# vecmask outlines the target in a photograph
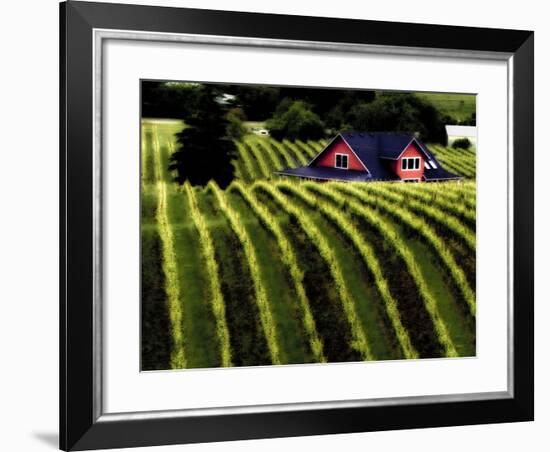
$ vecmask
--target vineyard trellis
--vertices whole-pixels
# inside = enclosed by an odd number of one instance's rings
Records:
[[[408,199],[402,194],[392,192],[387,185],[374,183],[370,184],[365,184],[362,188],[365,193],[370,194],[376,194],[380,198],[388,200],[393,204],[401,205],[404,208],[423,216],[440,227],[444,228],[465,242],[472,251],[475,251],[476,245],[475,233],[465,225],[455,216],[448,212],[446,213],[423,202],[419,202],[412,199]]]
[[[353,338],[352,348],[357,349],[365,360],[370,360],[373,358],[366,334],[358,318],[354,302],[351,296],[344,277],[331,248],[323,234],[311,220],[298,208],[294,205],[290,199],[278,191],[270,184],[263,182],[256,182],[253,187],[254,190],[262,190],[274,199],[279,206],[299,223],[302,229],[318,249],[321,255],[325,260],[330,270],[340,297],[346,316],[352,332]]]
[[[186,360],[184,348],[183,316],[182,307],[180,303],[181,289],[177,271],[173,234],[168,217],[167,208],[167,182],[163,180],[160,153],[160,144],[158,140],[158,131],[156,127],[153,128],[153,139],[154,149],[153,149],[155,176],[158,200],[156,214],[156,218],[163,251],[163,260],[162,264],[165,277],[165,289],[167,297],[168,309],[172,327],[173,349],[171,354],[170,363],[172,368],[182,368],[186,367]]]
[[[464,273],[460,267],[456,262],[452,254],[438,235],[422,218],[403,208],[397,206],[382,199],[378,198],[374,200],[368,196],[364,192],[349,184],[347,185],[337,184],[338,189],[350,195],[354,196],[362,202],[375,207],[379,207],[389,214],[395,217],[404,224],[416,231],[426,239],[427,243],[431,244],[435,251],[437,253],[455,281],[467,304],[471,314],[475,316],[476,307],[475,294],[470,286]]]
[[[284,233],[281,227],[270,211],[257,200],[252,193],[239,182],[234,182],[228,189],[238,193],[248,204],[262,223],[275,237],[281,251],[282,259],[290,274],[300,305],[303,317],[303,322],[308,336],[311,349],[316,361],[321,362],[326,362],[326,358],[323,353],[323,344],[316,329],[315,321],[310,306],[303,284],[303,273],[299,267],[296,255],[290,242]]]
[[[208,189],[214,194],[220,208],[229,221],[231,227],[241,242],[246,257],[253,281],[257,304],[259,309],[262,327],[267,341],[271,359],[273,364],[281,364],[280,353],[277,336],[277,332],[266,291],[262,279],[254,246],[240,219],[236,213],[227,202],[224,192],[222,192],[215,182],[211,181],[208,185]]]
[[[175,368],[338,361],[339,355],[348,361],[446,356],[472,356],[475,352],[475,318],[476,180],[430,184],[304,182],[275,176],[283,168],[307,164],[325,147],[327,140],[278,141],[270,137],[247,136],[236,142],[237,151],[232,161],[236,177],[224,191],[211,181],[205,189],[172,181],[168,165],[178,124],[167,127],[150,119],[142,124],[141,187],[144,197],[142,238],[148,260],[147,285],[156,277],[161,284],[147,287],[148,312],[166,311],[164,335],[149,336],[147,350],[160,340],[168,345],[151,362]],[[435,145],[434,151],[443,166],[466,177],[476,178],[475,150],[456,151]],[[394,287],[393,273],[403,279],[400,287]],[[238,331],[254,331],[241,336]]]
[[[442,319],[437,306],[437,302],[429,289],[429,285],[418,269],[415,259],[413,254],[399,233],[392,224],[382,218],[373,210],[365,205],[341,196],[334,190],[328,190],[325,188],[311,183],[306,185],[309,189],[326,196],[336,203],[335,204],[341,208],[345,206],[351,210],[353,214],[362,218],[381,233],[387,241],[403,260],[421,295],[436,330],[439,341],[444,348],[447,356],[458,356],[454,343],[449,334],[447,327]]]
[[[418,357],[418,352],[414,349],[409,336],[401,321],[400,315],[396,301],[390,293],[387,281],[382,273],[380,264],[370,244],[363,238],[361,234],[348,218],[342,214],[342,211],[327,204],[319,203],[318,200],[299,187],[299,185],[286,182],[280,182],[276,185],[279,189],[283,187],[291,192],[312,207],[320,210],[330,221],[334,222],[355,246],[372,275],[376,285],[378,292],[385,304],[386,311],[394,329],[403,353],[406,358],[412,359]],[[324,187],[313,185],[314,189],[323,190],[324,193],[330,196]],[[306,184],[307,189],[313,186],[310,184]],[[334,194],[334,199],[338,196]]]
[[[206,262],[208,280],[211,297],[211,301],[212,309],[216,323],[216,331],[220,349],[222,366],[227,367],[232,366],[231,355],[231,348],[225,310],[226,310],[220,283],[218,265],[215,256],[214,246],[206,223],[198,208],[194,192],[190,184],[187,181],[184,185],[184,190],[187,195],[190,208],[191,217],[197,230],[199,238],[199,242]]]

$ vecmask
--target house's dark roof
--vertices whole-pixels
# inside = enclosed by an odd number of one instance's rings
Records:
[[[429,169],[425,169],[423,178],[427,181],[442,180],[457,180],[461,179],[461,177],[447,171],[440,166],[438,161],[436,170],[431,168]]]
[[[386,159],[396,160],[410,143],[414,140],[429,161],[435,162],[436,168],[424,168],[424,179],[428,181],[439,180],[460,179],[460,176],[455,175],[443,169],[437,160],[427,147],[411,133],[383,132],[365,132],[347,131],[339,134],[350,147],[370,173],[365,172],[324,167],[309,166],[283,170],[276,174],[326,180],[368,181],[381,180],[401,180],[392,170]],[[325,148],[311,161],[310,165],[324,152]]]
[[[385,132],[362,132],[348,131],[340,134],[348,144],[361,159],[370,157],[374,155],[379,158],[397,159],[410,142],[415,138],[413,134],[407,133]]]
[[[334,168],[324,167],[303,166],[303,167],[287,169],[274,173],[281,175],[324,180],[335,180],[358,181],[365,181],[373,179],[370,173],[364,171],[346,170]]]

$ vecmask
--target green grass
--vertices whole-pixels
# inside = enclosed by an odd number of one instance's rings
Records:
[[[360,361],[362,356],[351,346],[352,340],[351,332],[348,326],[335,285],[330,276],[330,269],[327,263],[320,255],[315,244],[308,236],[302,227],[286,212],[278,207],[277,203],[267,194],[256,190],[255,197],[272,212],[276,212],[275,218],[289,240],[293,249],[295,249],[299,268],[303,273],[303,282],[317,329],[323,343],[324,354],[328,362]]]
[[[476,112],[476,96],[468,94],[433,93],[416,93],[416,95],[427,100],[431,103],[444,115],[448,115],[458,121],[463,121],[470,118],[472,114]]]
[[[220,365],[220,352],[216,332],[215,320],[210,305],[211,295],[208,284],[205,259],[198,244],[197,231],[188,214],[190,210],[189,201],[183,192],[178,190],[169,196],[169,220],[173,230],[175,254],[179,280],[182,286],[183,330],[185,334],[184,345],[188,368],[216,367]]]
[[[312,220],[323,233],[337,260],[345,279],[358,314],[368,338],[372,353],[375,359],[397,359],[402,357],[398,344],[391,330],[390,322],[383,310],[383,302],[380,298],[370,273],[357,249],[342,233],[342,231],[317,209],[307,204],[295,190],[288,191],[283,185],[282,190],[291,194],[300,208],[307,212]]]
[[[289,282],[290,276],[283,264],[278,246],[274,238],[259,222],[245,202],[238,196],[233,194],[229,196],[229,202],[242,221],[252,242],[254,243],[261,276],[264,284],[275,321],[281,350],[281,360],[286,363],[304,363],[313,361],[307,342],[298,306],[295,302],[297,296]]]
[[[432,295],[437,301],[439,312],[448,329],[451,338],[457,350],[458,356],[475,356],[475,322],[473,322],[473,318],[460,307],[453,292],[452,282],[447,279],[437,258],[429,248],[419,238],[414,238],[409,241],[409,245],[412,251],[420,271],[424,278],[427,282]]]
[[[259,311],[256,303],[252,280],[243,249],[241,243],[231,227],[227,219],[219,210],[215,199],[210,191],[198,191],[197,198],[199,209],[204,216],[210,232],[214,247],[220,274],[221,287],[226,306],[226,317],[232,351],[232,361],[234,366],[266,365],[271,363],[268,347],[262,326],[259,320]],[[189,265],[194,265],[192,260]]]
[[[144,119],[141,134],[141,257],[142,302],[141,367],[145,370],[333,362],[475,355],[475,180],[452,183],[424,184],[324,184],[283,180],[273,174],[277,170],[306,163],[326,144],[326,140],[302,142],[278,141],[272,138],[249,135],[237,144],[240,152],[232,162],[236,169],[235,182],[225,190],[177,185],[168,169],[170,155],[176,149],[175,134],[185,126],[181,121]],[[433,146],[443,167],[468,177],[475,178],[475,150],[461,151]]]

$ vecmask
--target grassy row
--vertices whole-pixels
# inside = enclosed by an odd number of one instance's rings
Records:
[[[340,208],[348,208],[355,215],[363,219],[369,224],[379,231],[385,238],[386,242],[390,244],[404,262],[408,271],[415,283],[434,326],[437,337],[444,349],[446,356],[458,356],[454,342],[450,335],[447,327],[440,314],[436,299],[430,290],[428,283],[420,271],[417,262],[413,253],[402,237],[400,232],[389,222],[383,218],[375,211],[366,205],[342,196],[334,195],[334,188],[331,188],[329,195]],[[309,184],[307,188],[315,190],[314,184]],[[330,187],[335,187],[332,183]],[[320,193],[319,188],[316,192]]]
[[[458,199],[456,195],[450,194],[446,189],[437,191],[433,190],[429,192],[425,190],[419,189],[413,184],[387,184],[388,190],[404,195],[406,199],[416,199],[428,205],[437,207],[441,211],[457,217],[475,229],[476,220],[475,201],[474,202],[474,208]]]
[[[234,182],[229,189],[238,193],[250,207],[261,222],[273,235],[279,247],[282,260],[288,271],[300,306],[303,318],[303,322],[314,358],[318,362],[327,362],[323,352],[323,345],[316,328],[315,322],[303,283],[303,273],[299,267],[297,257],[291,244],[280,225],[270,211],[256,199],[252,193],[239,182]]]
[[[319,142],[311,142],[307,144],[300,141],[292,142],[285,140],[281,142],[268,137],[247,136],[241,141],[235,142],[237,149],[237,158],[232,161],[235,168],[236,178],[247,182],[252,182],[257,179],[268,179],[272,177],[274,172],[284,168],[293,167],[300,165],[306,165],[317,152],[320,147]],[[316,143],[318,147],[315,147],[310,143]]]
[[[288,150],[295,156],[295,160],[301,165],[306,165],[309,161],[308,157],[305,154],[296,144],[286,139],[285,138],[282,142],[282,146],[286,148]]]
[[[453,159],[447,157],[436,152],[434,152],[438,160],[443,167],[449,171],[461,176],[468,178],[475,178],[475,172],[468,168],[463,166],[461,162],[458,162]]]
[[[467,209],[476,210],[476,202],[477,196],[476,181],[462,181],[461,183],[455,184],[423,184],[422,188],[423,190],[425,185],[432,186],[432,190],[428,193],[437,193],[437,194],[448,198],[453,202],[462,205]]]
[[[467,152],[463,150],[459,149],[450,148],[446,148],[440,145],[436,145],[435,148],[440,154],[450,159],[461,163],[465,167],[471,170],[475,171],[476,163],[476,157],[475,153],[471,152]]]
[[[255,170],[253,164],[251,157],[248,151],[241,142],[236,142],[239,159],[237,160],[243,164],[241,171],[241,175],[248,183],[259,176],[258,175]]]
[[[385,199],[393,204],[398,204],[403,208],[419,214],[423,217],[428,219],[436,225],[445,229],[449,232],[465,242],[471,250],[475,252],[476,248],[476,240],[475,233],[457,218],[449,213],[445,213],[441,209],[433,207],[423,202],[416,201],[412,199],[407,199],[404,195],[390,191],[387,184],[382,184],[373,183],[369,184],[364,184],[362,188],[367,193],[374,194],[377,198],[381,198]]]
[[[317,248],[320,254],[326,262],[329,268],[341,301],[344,309],[345,314],[351,330],[353,338],[352,348],[358,350],[364,360],[371,360],[373,357],[367,337],[357,314],[355,305],[346,282],[333,251],[328,243],[326,238],[323,233],[306,214],[292,203],[291,199],[281,193],[270,184],[260,181],[253,186],[253,190],[261,190],[268,194],[286,213],[296,220],[311,241]]]
[[[476,158],[472,155],[467,155],[460,151],[455,149],[448,149],[438,145],[430,145],[430,148],[442,165],[450,170],[455,172],[468,178],[475,178],[476,174]]]
[[[206,270],[210,293],[212,308],[216,324],[216,333],[219,343],[221,358],[221,366],[228,367],[232,366],[230,341],[226,317],[226,310],[221,288],[218,265],[215,256],[214,246],[206,223],[198,208],[194,192],[189,183],[187,182],[184,187],[190,208],[190,216],[197,230],[201,248],[206,264]]]
[[[256,146],[252,145],[248,142],[244,140],[243,144],[245,148],[249,151],[256,161],[262,177],[266,178],[270,178],[272,175],[273,168],[271,168],[268,162],[265,157],[264,153]]]
[[[460,291],[472,315],[475,316],[476,306],[475,295],[468,283],[467,278],[459,265],[456,262],[450,250],[446,247],[444,242],[428,224],[420,217],[392,203],[379,198],[375,199],[369,196],[352,184],[342,184],[337,184],[338,189],[347,194],[353,196],[360,201],[372,206],[379,207],[385,212],[418,233],[423,236],[432,247],[448,270]]]
[[[232,229],[238,237],[242,245],[250,271],[253,282],[256,297],[256,301],[259,309],[261,322],[268,346],[271,358],[272,364],[281,364],[280,352],[275,323],[265,288],[262,279],[254,246],[248,234],[239,217],[227,202],[224,194],[215,183],[211,181],[207,186],[215,196],[220,208],[228,220]]]
[[[298,196],[312,208],[317,209],[338,227],[348,238],[356,248],[373,277],[378,292],[385,305],[386,312],[390,320],[404,356],[409,359],[418,357],[418,352],[414,349],[409,336],[405,328],[402,323],[396,301],[392,296],[389,290],[388,284],[382,273],[381,266],[371,246],[363,237],[347,216],[343,215],[342,210],[324,203],[319,203],[317,199],[298,185],[287,182],[281,182],[276,185],[279,188],[283,187]],[[321,192],[337,201],[341,196],[333,192],[328,190],[320,184],[306,183],[306,187],[315,192]]]
[[[260,152],[268,156],[271,163],[269,167],[273,170],[282,170],[285,166],[282,160],[282,156],[271,147],[269,145],[265,139],[254,137],[248,137],[244,140],[252,146],[256,146]]]
[[[317,150],[313,147],[306,143],[300,140],[296,140],[295,143],[297,147],[303,151],[308,158],[310,160],[318,154]]]
[[[156,220],[161,241],[163,258],[162,263],[165,280],[165,289],[171,326],[173,348],[171,352],[170,361],[171,368],[186,368],[186,360],[184,348],[184,337],[182,325],[183,314],[180,302],[180,295],[181,289],[177,269],[173,234],[168,217],[167,208],[167,184],[163,179],[157,127],[153,127],[153,140],[154,170],[157,188],[157,197]]]
[[[294,158],[285,147],[283,147],[281,143],[271,138],[267,138],[264,142],[268,143],[273,152],[281,156],[284,160],[284,167],[294,167],[298,165]]]

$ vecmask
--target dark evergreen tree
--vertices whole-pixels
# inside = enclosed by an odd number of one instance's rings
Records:
[[[228,121],[226,117],[226,112],[222,106],[217,100],[220,93],[214,86],[203,85],[197,93],[197,106],[194,112],[186,118],[186,127],[176,135],[178,147],[171,157],[170,169],[177,172],[175,179],[181,184],[187,180],[193,185],[205,185],[211,180],[216,181],[224,189],[232,180],[234,171],[231,162],[235,152],[235,146],[233,142],[227,135]]]

